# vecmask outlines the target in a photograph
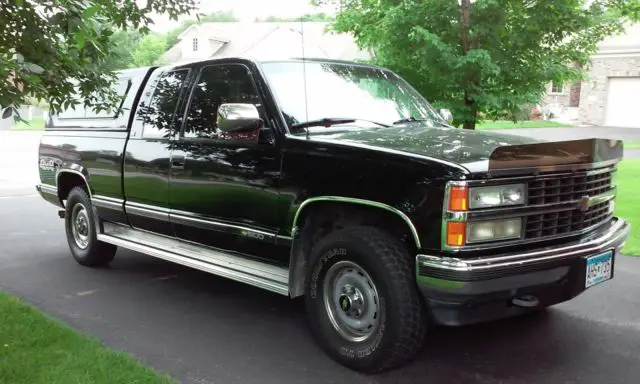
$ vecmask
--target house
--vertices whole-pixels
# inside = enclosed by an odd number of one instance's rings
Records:
[[[581,88],[579,111],[579,120],[589,124],[621,127],[640,128],[640,110],[639,106],[640,94],[640,23],[628,27],[625,34],[611,37],[602,42],[599,47],[599,51],[592,58],[588,74],[589,79],[583,82]]]
[[[628,27],[624,34],[609,37],[599,44],[597,53],[593,55],[587,68],[586,81],[563,84],[552,83],[548,85],[547,92],[543,101],[553,110],[573,113],[575,119],[584,124],[636,128],[640,128],[640,111],[637,100],[640,100],[640,24],[635,24]]]
[[[166,63],[177,63],[200,59],[236,56],[250,56],[259,59],[271,59],[295,57],[309,57],[351,60],[367,59],[371,57],[367,52],[359,49],[351,36],[347,34],[341,34],[325,31],[330,23],[324,22],[213,22],[192,25],[178,36],[178,43],[172,47],[162,56],[161,60]]]

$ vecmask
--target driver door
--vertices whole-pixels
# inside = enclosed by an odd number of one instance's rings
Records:
[[[277,188],[280,175],[280,155],[274,143],[271,128],[262,124],[261,128],[240,132],[225,132],[225,126],[219,124],[218,117],[221,104],[232,103],[252,104],[257,108],[262,122],[270,121],[265,114],[262,101],[248,67],[240,63],[223,63],[203,66],[199,71],[189,103],[183,127],[178,139],[174,141],[171,153],[171,175],[169,193],[171,220],[176,236],[182,239],[218,248],[256,254],[256,250],[268,248],[268,244],[274,243],[278,232],[277,207]]]

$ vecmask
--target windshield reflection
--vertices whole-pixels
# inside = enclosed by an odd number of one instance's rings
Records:
[[[423,126],[440,127],[446,123],[425,99],[406,82],[390,71],[378,68],[356,64],[317,62],[287,61],[289,62],[263,62],[262,67],[266,78],[290,127],[295,124],[326,118],[362,119],[390,125],[398,121],[412,118],[426,120],[421,122]],[[311,128],[310,132],[324,131],[324,128]],[[368,123],[365,128],[380,127]]]

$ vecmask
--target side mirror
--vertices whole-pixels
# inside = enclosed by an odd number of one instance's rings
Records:
[[[450,110],[448,109],[441,109],[440,108],[439,113],[445,121],[449,124],[451,124],[453,120],[453,116]]]
[[[262,120],[257,109],[253,104],[233,103],[225,103],[218,106],[217,117],[217,128],[226,133],[239,133],[250,132],[258,130],[262,124]]]

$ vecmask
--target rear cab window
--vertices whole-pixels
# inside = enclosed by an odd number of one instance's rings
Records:
[[[129,117],[139,90],[151,68],[136,68],[138,69],[125,70],[117,72],[118,78],[113,87],[116,93],[121,99],[120,103],[116,107],[109,110],[98,110],[92,107],[85,107],[84,100],[80,100],[76,98],[78,104],[50,117],[47,122],[46,129],[61,130],[70,129],[91,130],[95,129],[104,130],[126,130],[128,127]],[[101,92],[98,89],[96,93]]]

